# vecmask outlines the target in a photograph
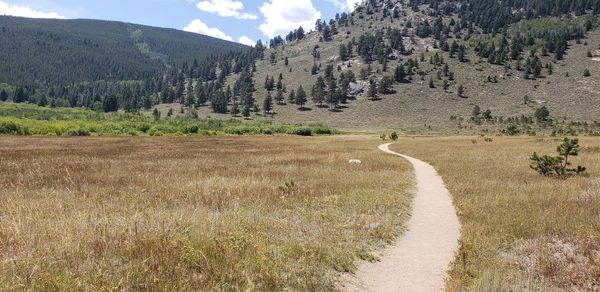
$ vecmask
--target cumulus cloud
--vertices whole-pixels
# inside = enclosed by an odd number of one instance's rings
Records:
[[[184,31],[196,33],[206,35],[213,37],[218,38],[229,41],[233,41],[232,37],[226,34],[219,29],[215,27],[210,27],[204,23],[199,19],[193,19],[187,26],[183,28]]]
[[[239,43],[249,46],[254,46],[256,44],[253,40],[246,36],[241,36],[238,40]]]
[[[363,1],[361,0],[326,0],[326,1],[331,3],[342,11],[353,11],[355,8],[356,4],[359,4]]]
[[[321,12],[314,7],[311,0],[271,0],[265,3],[259,8],[264,17],[264,22],[259,27],[263,34],[270,38],[280,35],[286,34],[290,31],[296,29],[301,26],[307,30],[309,30],[314,27],[316,20],[321,19]]]
[[[55,12],[47,12],[37,11],[29,7],[30,6],[11,5],[3,1],[0,1],[0,15],[7,15],[23,17],[34,18],[40,18],[61,19],[65,19],[67,18]]]
[[[244,5],[241,1],[223,0],[208,0],[197,3],[197,8],[203,11],[211,13],[216,14],[223,17],[234,17],[240,19],[248,19],[253,20],[258,18],[257,15],[252,14],[244,12],[243,13]]]
[[[349,11],[353,11],[354,10],[356,5],[362,3],[362,0],[346,0],[346,6]]]

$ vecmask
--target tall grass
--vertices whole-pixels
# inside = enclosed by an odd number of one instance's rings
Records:
[[[335,289],[337,272],[354,270],[356,259],[371,257],[372,249],[391,241],[401,233],[409,213],[410,193],[413,182],[410,167],[401,159],[391,159],[376,149],[377,140],[342,136],[306,138],[281,136],[277,137],[195,137],[107,138],[0,137],[0,279],[0,290],[116,290],[221,291],[242,290],[275,291],[289,290],[318,291]],[[350,158],[363,160],[360,166],[347,164]],[[381,223],[378,228],[364,228],[372,223]]]
[[[600,147],[600,138],[581,138],[583,149],[578,157],[571,159],[574,164],[588,167],[590,175],[586,177],[575,177],[565,180],[540,176],[529,168],[529,158],[533,152],[554,154],[561,138],[509,138],[495,137],[491,139],[462,137],[457,138],[410,138],[402,139],[392,147],[395,151],[408,154],[432,163],[443,177],[453,196],[462,224],[461,246],[450,273],[451,277],[448,287],[453,291],[468,288],[475,290],[490,291],[489,287],[500,287],[497,291],[520,290],[526,289],[537,290],[597,290],[600,286],[600,263],[596,254],[600,247],[600,156],[597,151]]]

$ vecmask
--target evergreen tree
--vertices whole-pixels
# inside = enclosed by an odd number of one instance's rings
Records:
[[[323,40],[327,42],[327,41],[331,41],[332,37],[332,32],[330,28],[330,26],[325,25],[322,30],[322,36]]]
[[[399,83],[402,83],[406,81],[405,78],[406,74],[403,65],[398,65],[396,68],[394,76],[395,81]]]
[[[282,90],[278,90],[275,98],[276,102],[278,105],[282,105],[284,101],[284,97],[283,92]]]
[[[347,61],[349,56],[348,55],[348,51],[346,45],[342,44],[340,44],[339,49],[339,58],[343,61]]]
[[[300,106],[300,108],[303,108],[304,105],[307,101],[307,95],[305,91],[302,86],[303,85],[300,85],[296,92],[295,101],[296,104]]]
[[[106,97],[105,98],[103,104],[103,111],[106,112],[114,112],[118,111],[118,104],[117,97],[114,95],[110,95]]]
[[[457,88],[457,93],[459,97],[463,97],[464,92],[464,88],[462,84],[459,84]]]
[[[583,73],[584,78],[585,77],[587,77],[591,76],[591,74],[589,70],[590,69],[585,69]]]
[[[391,87],[393,83],[393,79],[392,78],[388,76],[384,76],[380,81],[378,85],[378,93],[383,94],[389,94],[391,91]]]
[[[208,96],[206,92],[204,87],[200,84],[198,84],[195,89],[195,97],[196,105],[199,106],[204,106],[208,100]]]
[[[243,109],[242,111],[242,115],[245,119],[249,119],[250,118],[251,110],[250,105],[246,104],[245,104]]]
[[[373,80],[371,80],[369,86],[367,93],[367,97],[368,96],[370,100],[375,100],[377,96],[377,82]]]
[[[326,101],[330,106],[330,109],[335,109],[339,103],[339,94],[337,90],[337,84],[335,80],[334,79],[330,79],[328,85],[328,89]]]
[[[325,98],[325,88],[326,86],[324,78],[320,75],[317,79],[317,80],[312,89],[312,94],[311,92],[313,102],[320,105],[324,102]]]
[[[313,75],[317,75],[319,71],[319,68],[317,64],[315,63],[317,62],[314,62],[311,70],[311,74]]]
[[[20,86],[15,89],[14,97],[13,98],[13,102],[17,103],[21,103],[26,102],[28,98],[27,94],[25,90],[22,86]]]
[[[154,108],[153,112],[153,116],[155,120],[155,121],[159,121],[161,117],[161,115],[160,111],[156,108]]]
[[[293,88],[288,96],[288,103],[293,104],[297,103],[296,102],[296,94],[294,89]]]
[[[5,90],[1,90],[0,93],[0,101],[2,102],[6,102],[8,99],[8,94]]]
[[[272,109],[273,103],[272,105],[273,100],[272,96],[270,92],[268,92],[267,96],[263,101],[263,112],[265,116],[272,111]]]
[[[231,113],[233,117],[234,115],[234,117],[240,114],[239,106],[237,101],[234,101],[231,108]]]
[[[227,113],[227,99],[223,91],[221,90],[217,90],[212,94],[211,99],[211,107],[214,113],[219,113],[223,114]]]
[[[38,106],[44,107],[48,105],[48,101],[46,95],[41,95],[43,96],[39,99],[38,104]]]

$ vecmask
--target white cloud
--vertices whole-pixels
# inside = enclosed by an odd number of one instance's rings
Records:
[[[321,19],[321,12],[315,9],[311,0],[270,0],[269,2],[265,2],[260,8],[260,12],[264,15],[264,23],[259,26],[259,28],[267,37],[272,38],[276,36],[286,34],[290,31],[296,29],[301,26],[308,31],[314,27],[316,20]]]
[[[241,36],[238,40],[239,43],[249,46],[255,46],[256,42],[249,38],[250,37],[245,36]]]
[[[361,0],[346,0],[346,6],[349,11],[354,11],[356,5],[361,3],[363,1]]]
[[[0,15],[9,15],[22,17],[35,18],[40,18],[63,19],[67,18],[55,12],[43,12],[34,10],[27,6],[11,5],[3,1],[0,1]]]
[[[182,29],[185,31],[190,32],[207,35],[209,36],[218,38],[229,41],[233,41],[233,37],[229,36],[216,27],[211,28],[199,19],[193,19],[187,26]]]
[[[257,15],[252,14],[241,11],[244,9],[244,5],[241,1],[223,0],[207,0],[200,2],[196,5],[198,9],[224,17],[234,17],[240,19],[248,19],[253,20],[258,18]]]
[[[326,0],[326,1],[331,3],[336,7],[337,7],[342,11],[354,11],[356,4],[360,4],[363,0]]]

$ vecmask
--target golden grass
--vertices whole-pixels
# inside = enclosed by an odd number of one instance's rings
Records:
[[[483,138],[460,137],[456,138],[403,138],[391,149],[429,162],[437,168],[452,194],[462,223],[462,244],[451,270],[448,286],[449,290],[460,290],[466,287],[471,290],[488,291],[522,290],[526,288],[581,290],[600,290],[600,138],[581,138],[583,150],[572,162],[589,167],[590,177],[574,177],[567,180],[542,177],[529,168],[528,158],[534,151],[555,155],[557,146],[562,139],[545,137],[511,138],[494,137],[493,143],[484,142]]]
[[[399,159],[392,159],[377,150],[378,140],[361,137],[333,137],[311,138],[280,137],[196,138],[24,138],[0,137],[0,290],[284,290],[334,290],[338,271],[353,271],[357,257],[369,259],[371,250],[388,242],[400,234],[408,215],[413,178],[409,165]],[[364,161],[360,166],[349,165],[348,160],[355,158]],[[371,223],[380,223],[379,228],[364,228]]]

